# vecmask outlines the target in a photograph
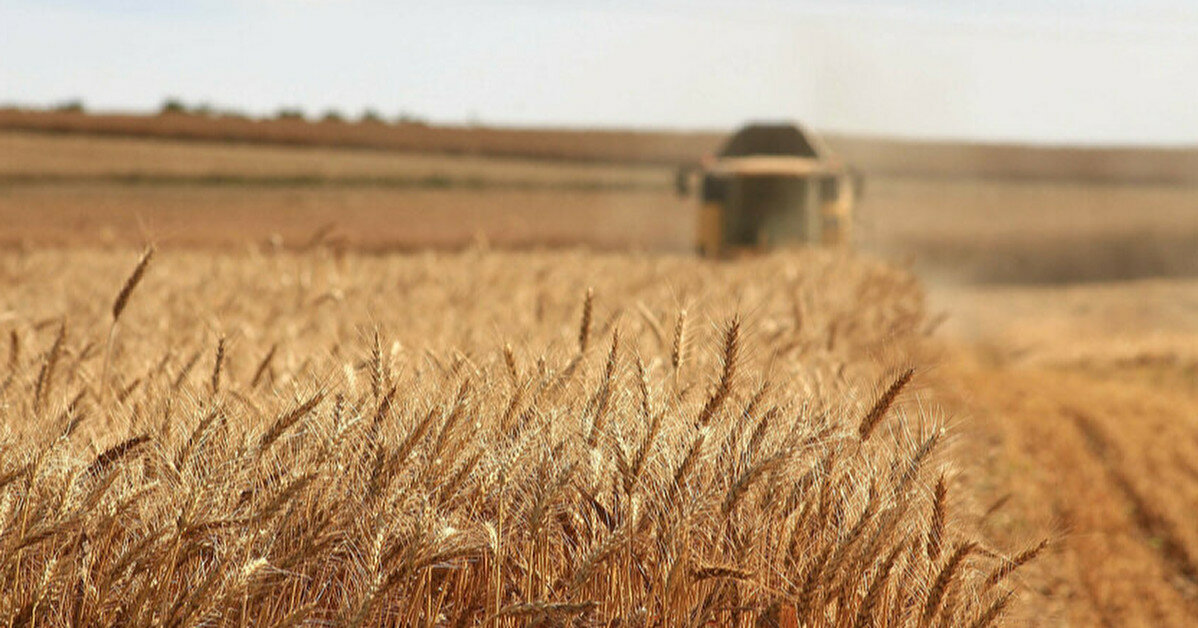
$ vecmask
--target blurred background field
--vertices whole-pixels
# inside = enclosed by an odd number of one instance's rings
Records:
[[[172,116],[141,117],[120,136],[22,130],[0,131],[0,239],[9,243],[137,243],[149,238],[166,244],[225,245],[272,239],[294,246],[330,224],[336,236],[355,246],[377,250],[413,248],[428,245],[459,247],[481,239],[498,246],[573,245],[679,251],[691,248],[695,223],[693,203],[673,192],[673,166],[698,160],[715,140],[700,134],[511,131],[517,139],[492,140],[485,129],[418,127],[420,142],[401,151],[324,145],[319,134],[302,145],[262,142],[249,135],[226,141],[184,139],[150,130],[175,126]],[[947,146],[910,143],[915,157],[904,163],[893,145],[886,159],[852,161],[867,178],[856,220],[856,244],[864,250],[913,265],[935,277],[992,283],[1054,283],[1198,274],[1198,219],[1194,207],[1196,168],[1185,167],[1192,151],[1164,151],[1176,158],[1154,178],[1137,173],[1137,168],[1159,157],[1149,150],[1074,149],[1052,154],[1039,149],[956,147],[957,152],[994,153],[1002,159],[919,159],[920,152],[950,151]],[[484,137],[464,155],[459,137]],[[642,157],[656,141],[664,146],[653,160]],[[843,140],[851,146],[869,146],[865,140]],[[297,123],[315,129],[330,123]],[[553,149],[538,150],[537,138]],[[533,140],[522,150],[514,141]],[[365,125],[341,123],[337,127],[360,128]]]

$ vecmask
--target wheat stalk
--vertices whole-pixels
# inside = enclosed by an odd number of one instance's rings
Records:
[[[578,338],[579,348],[579,353],[585,353],[588,346],[591,330],[593,310],[594,292],[593,288],[588,288],[585,294]]]
[[[222,369],[225,358],[225,339],[223,336],[218,339],[218,343],[215,356],[213,371],[211,377],[211,388],[213,395],[219,394],[220,390]]]
[[[907,369],[892,383],[876,401],[859,425],[858,433],[861,442],[867,441],[874,430],[884,417],[904,387],[910,382],[914,373],[914,369]]]
[[[315,393],[304,402],[287,413],[278,418],[264,434],[260,437],[257,448],[259,452],[265,452],[286,430],[315,409],[318,404],[323,400],[325,392],[322,390]]]
[[[107,449],[95,458],[85,471],[86,476],[99,476],[109,467],[116,463],[124,457],[129,455],[151,440],[149,435],[143,434],[128,439]]]
[[[276,343],[271,345],[267,353],[261,361],[255,371],[250,383],[250,388],[256,388],[265,373],[269,370],[279,345]]]
[[[943,543],[947,513],[947,486],[943,472],[939,478],[935,488],[931,520],[928,528],[926,549],[928,558],[933,561],[938,560]]]
[[[681,369],[685,361],[686,339],[686,331],[687,309],[681,309],[676,317],[673,336],[673,341],[671,349],[671,364],[675,373]]]
[[[137,264],[120,289],[111,309],[112,318],[105,346],[105,355],[100,378],[100,401],[102,405],[107,398],[108,384],[108,376],[114,344],[120,319],[134,291],[142,280],[156,251],[152,245],[145,249]]]
[[[720,378],[713,392],[697,417],[696,423],[701,426],[706,426],[719,411],[731,393],[736,372],[740,341],[740,332],[741,322],[738,314],[730,322],[726,331],[723,346]]]
[[[127,278],[114,301],[111,311],[113,323],[119,322],[122,314],[128,304],[130,298],[136,288],[142,280],[155,252],[155,249],[152,245],[146,248],[134,269]]]
[[[975,621],[970,624],[971,628],[985,628],[995,623],[1002,615],[1014,597],[1014,592],[1007,592],[989,606]]]
[[[65,319],[60,325],[55,339],[46,357],[37,379],[34,396],[34,412],[39,415],[44,407],[52,385],[55,371],[62,354],[67,331]]]
[[[977,548],[976,542],[970,541],[959,544],[954,552],[939,572],[932,586],[927,595],[922,614],[922,618],[925,623],[931,620],[940,610],[945,593],[954,580],[959,577],[962,564],[969,554]]]
[[[887,556],[875,574],[870,584],[865,597],[861,604],[853,625],[858,628],[866,628],[877,624],[880,615],[878,611],[884,593],[889,582],[892,570],[899,556],[906,547],[902,544],[898,544]]]
[[[1034,559],[1048,546],[1048,540],[1044,539],[1038,543],[1024,550],[1009,560],[1005,559],[994,569],[986,579],[985,584],[987,588],[992,587],[1003,581],[1007,577],[1022,566]]]

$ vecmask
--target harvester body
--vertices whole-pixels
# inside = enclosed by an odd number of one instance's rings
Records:
[[[753,124],[743,128],[728,141],[717,157],[704,160],[698,169],[699,184],[698,249],[706,255],[723,255],[742,250],[799,244],[837,246],[849,243],[856,183],[849,170],[812,134],[793,124]],[[679,177],[681,193],[688,187],[686,175]]]

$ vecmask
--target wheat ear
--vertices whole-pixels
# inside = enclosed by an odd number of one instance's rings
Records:
[[[866,442],[874,430],[884,417],[904,387],[909,383],[913,376],[914,369],[907,369],[898,377],[876,401],[869,412],[862,420],[859,427],[859,435],[861,442]]]
[[[120,319],[134,291],[142,280],[150,264],[156,249],[151,245],[145,249],[135,268],[125,281],[114,302],[111,310],[112,318],[106,343],[105,356],[101,372],[100,385],[100,401],[102,405],[106,399],[108,388],[108,372],[110,367],[113,348]]]
[[[578,337],[580,353],[585,353],[588,346],[592,323],[593,311],[594,292],[593,288],[588,288],[584,299],[582,315]]]

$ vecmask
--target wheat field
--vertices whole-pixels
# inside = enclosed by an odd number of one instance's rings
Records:
[[[0,328],[8,346],[0,376],[0,610],[5,625],[706,625],[813,626],[990,625],[1010,611],[1017,589],[1011,573],[1039,553],[1044,543],[996,549],[979,536],[969,500],[957,487],[951,432],[922,381],[922,337],[928,330],[920,287],[909,274],[836,252],[792,252],[730,262],[703,262],[682,256],[556,252],[348,253],[315,240],[307,250],[196,251],[68,248],[0,252]]]

